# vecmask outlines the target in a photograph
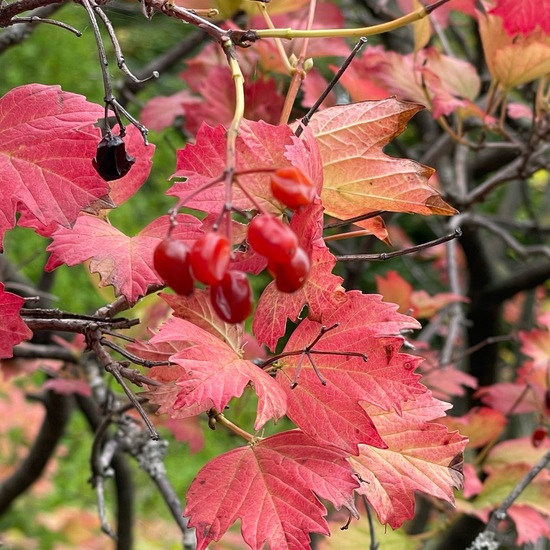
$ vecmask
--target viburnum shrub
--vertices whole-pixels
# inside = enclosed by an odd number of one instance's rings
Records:
[[[436,548],[490,547],[504,518],[512,521],[517,545],[550,536],[548,416],[550,412],[550,321],[545,290],[534,291],[550,277],[547,217],[550,47],[550,6],[523,0],[368,1],[346,4],[299,1],[192,3],[142,0],[138,6],[154,33],[159,16],[181,21],[196,32],[148,66],[150,73],[138,78],[128,69],[104,1],[76,0],[87,16],[98,48],[104,101],[100,106],[57,86],[34,83],[12,88],[0,100],[0,239],[17,225],[49,239],[44,271],[84,264],[100,287],[112,286],[116,297],[93,312],[71,312],[50,308],[46,274],[35,289],[4,257],[0,290],[0,394],[22,407],[24,390],[45,407],[44,421],[26,460],[7,463],[0,491],[0,515],[39,478],[61,439],[73,406],[82,411],[95,435],[90,444],[91,484],[97,494],[99,525],[122,549],[133,546],[123,452],[132,455],[157,485],[182,532],[186,549],[242,547],[281,549],[385,547],[417,548],[426,539]],[[187,142],[174,152],[176,166],[166,193],[175,203],[130,237],[118,229],[110,213],[138,194],[150,175],[155,146],[148,143],[148,127],[158,131],[176,124]],[[215,436],[232,435],[231,449],[204,464],[184,494],[176,495],[163,463],[166,447],[158,426],[199,447],[202,430],[222,428]],[[0,6],[0,52],[27,37],[38,22],[80,34],[77,29],[49,17],[58,8],[48,0],[17,0]],[[188,57],[181,90],[169,97],[153,96],[136,117],[126,103],[183,56]],[[117,481],[118,525],[113,529],[106,510],[105,481],[113,474]],[[521,434],[503,431],[512,414],[531,414]],[[382,274],[374,262],[415,254],[416,260],[398,259],[397,269]],[[445,416],[454,397],[461,399],[463,417]],[[123,84],[110,82],[112,60],[127,78]],[[107,55],[98,23],[104,25],[116,59]],[[31,385],[35,369],[46,373],[39,393]],[[7,432],[19,419],[1,406]],[[229,530],[238,521],[242,538],[233,544]],[[416,498],[425,512],[415,518]],[[203,35],[211,39],[197,54]]]

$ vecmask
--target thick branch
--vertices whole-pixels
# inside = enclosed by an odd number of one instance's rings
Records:
[[[0,27],[6,27],[12,24],[12,18],[24,12],[38,8],[60,3],[59,0],[19,0],[19,1],[3,5],[0,9]]]

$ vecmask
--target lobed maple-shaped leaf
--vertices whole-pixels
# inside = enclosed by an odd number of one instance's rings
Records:
[[[547,35],[550,35],[550,0],[538,0],[536,3],[531,0],[496,0],[496,5],[488,12],[502,18],[504,28],[509,36],[516,36],[517,34],[528,35],[538,27]]]
[[[179,366],[179,377],[175,379],[173,409],[180,410],[180,415],[185,415],[188,408],[191,412],[188,417],[215,407],[219,411],[223,411],[231,398],[241,396],[246,386],[250,383],[258,397],[258,403],[255,429],[260,429],[268,420],[281,418],[286,413],[286,396],[282,390],[269,375],[249,360],[242,359],[242,355],[217,336],[184,319],[172,318],[163,325],[158,334],[151,339],[152,344],[184,340],[188,343],[180,351],[170,357],[170,361]],[[151,378],[156,379],[157,374],[173,367],[157,367],[149,373]]]
[[[404,130],[409,119],[422,108],[418,105],[404,102],[391,98],[380,101],[368,101],[352,105],[332,107],[316,114],[311,121],[310,126],[318,142],[324,167],[324,179],[322,197],[326,213],[340,219],[345,219],[379,210],[416,213],[427,215],[432,214],[450,215],[457,212],[442,200],[438,192],[427,184],[428,180],[433,173],[432,169],[411,160],[392,158],[383,153],[383,147]]]
[[[31,84],[13,89],[0,99],[0,175],[4,200],[0,208],[0,241],[5,231],[15,226],[15,215],[17,211],[24,211],[25,215],[18,225],[32,226],[33,221],[45,226],[71,226],[82,209],[94,211],[108,206],[108,183],[97,174],[92,165],[99,139],[96,134],[83,129],[104,116],[104,107],[90,103],[82,96],[61,91],[60,87]]]
[[[198,289],[190,296],[184,296],[169,294],[160,294],[164,300],[173,310],[173,315],[179,318],[190,322],[222,340],[237,353],[240,353],[243,337],[243,325],[240,323],[234,324],[223,321],[214,311],[210,300],[208,291]]]
[[[361,60],[362,73],[368,79],[386,90],[386,95],[395,94],[398,98],[414,101],[431,109],[434,119],[457,111],[461,114],[475,114],[479,116],[485,115],[473,102],[480,92],[481,82],[476,69],[473,65],[461,59],[445,55],[432,46],[410,54],[404,55],[378,47],[373,47],[365,50]]]
[[[510,36],[503,30],[503,20],[495,15],[479,15],[479,29],[486,62],[492,77],[504,89],[518,86],[542,77],[550,72],[550,38],[542,29],[538,28],[525,36],[521,35]]]
[[[189,526],[196,528],[197,550],[204,550],[210,542],[219,540],[231,525],[240,518],[243,539],[254,550],[260,550],[267,544],[271,550],[302,550],[309,547],[309,531],[329,535],[325,508],[315,496],[329,500],[337,508],[344,506],[357,517],[352,494],[358,483],[346,461],[345,454],[338,450],[323,448],[300,431],[295,430],[278,434],[231,451],[216,458],[203,467],[191,485],[187,494],[187,504],[184,515],[190,517]]]
[[[296,322],[306,304],[308,308],[308,318],[322,323],[327,312],[331,312],[347,298],[342,285],[343,278],[332,274],[336,260],[327,247],[322,237],[323,208],[318,202],[295,213],[290,223],[291,227],[298,236],[300,244],[311,258],[311,269],[309,277],[302,288],[292,293],[283,293],[277,290],[275,282],[271,282],[264,290],[258,302],[253,321],[252,329],[256,338],[273,350],[279,339],[285,332],[287,319]]]
[[[290,166],[290,162],[285,155],[285,147],[293,144],[298,147],[300,142],[293,142],[291,128],[285,125],[273,126],[264,122],[255,122],[243,121],[236,144],[236,172],[245,171],[253,171],[249,174],[237,176],[239,183],[244,186],[262,208],[268,212],[279,214],[284,208],[271,194],[268,173],[254,173],[254,170]],[[204,185],[222,176],[226,167],[226,130],[221,126],[214,128],[204,125],[198,131],[195,144],[187,144],[184,149],[177,151],[177,161],[176,172],[173,177],[186,178],[186,182],[173,184],[167,194],[183,198]],[[225,200],[225,183],[219,182],[186,202],[186,206],[202,211],[217,217]],[[234,185],[232,203],[236,209],[252,211],[256,207],[238,187]]]
[[[307,358],[298,354],[281,357],[278,361],[277,379],[287,394],[288,404],[287,414],[300,429],[323,444],[336,446],[351,454],[357,454],[358,444],[366,443],[380,447],[386,446],[361,404],[368,401],[383,408],[400,410],[403,403],[425,392],[426,388],[419,383],[419,376],[413,372],[420,359],[397,352],[403,341],[397,336],[402,329],[415,328],[419,326],[414,319],[397,313],[395,305],[382,303],[380,296],[363,294],[357,291],[347,292],[348,299],[323,318],[323,324],[328,327],[337,326],[323,335],[313,348],[313,357],[318,373]],[[320,323],[304,319],[289,339],[283,352],[298,352],[309,346],[319,335],[322,327]],[[369,357],[366,361],[358,353]],[[320,375],[327,382],[322,385]],[[297,382],[297,386],[291,389],[291,385]]]
[[[9,292],[5,292],[4,284],[0,282],[0,317],[2,321],[0,325],[0,358],[9,358],[13,356],[13,347],[23,341],[28,340],[32,337],[32,332],[23,321],[19,313],[25,302],[23,298]]]
[[[371,404],[364,405],[387,446],[386,450],[361,444],[359,457],[350,457],[350,464],[364,482],[356,492],[365,495],[376,512],[380,521],[396,528],[414,515],[415,490],[454,503],[453,488],[461,488],[463,483],[462,464],[462,453],[468,441],[457,432],[449,432],[445,426],[427,421],[442,416],[448,405],[436,400],[427,391],[415,400],[404,403],[400,415],[394,410],[386,410]]]
[[[101,279],[100,286],[112,285],[117,295],[124,295],[129,302],[133,303],[141,296],[145,295],[148,285],[162,282],[153,267],[153,255],[155,247],[168,235],[171,225],[169,216],[164,216],[155,220],[134,237],[128,237],[103,219],[87,215],[81,215],[72,229],[60,227],[53,235],[53,242],[46,248],[51,254],[45,267],[45,271],[51,271],[63,263],[73,266],[91,259],[89,268],[92,273],[99,273]],[[201,233],[199,228],[200,222],[194,217],[187,215],[178,215],[178,224],[172,232],[172,237],[179,239],[191,245]]]

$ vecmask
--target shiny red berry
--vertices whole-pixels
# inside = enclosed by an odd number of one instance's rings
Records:
[[[313,183],[302,171],[295,167],[291,166],[292,167],[280,168],[274,171],[270,178],[271,190],[274,197],[288,207],[295,210],[302,206],[310,205],[313,201],[315,196],[315,188]]]
[[[172,288],[177,294],[184,295],[188,295],[193,292],[194,284],[194,280],[191,274],[189,258],[189,248],[181,241],[169,238],[166,238],[155,248],[153,260],[155,269],[165,284]]]
[[[531,437],[531,442],[533,447],[537,448],[541,445],[548,434],[547,428],[543,426],[539,426],[533,430]]]
[[[219,233],[214,232],[210,232],[203,235],[195,241],[190,253],[190,260],[192,272],[195,278],[206,285],[214,285],[220,283],[228,269],[231,253],[231,248],[227,237]]]
[[[300,246],[293,257],[289,262],[282,264],[269,263],[268,269],[275,279],[275,283],[278,290],[287,293],[291,293],[296,291],[303,287],[310,273],[311,264],[308,254]]]
[[[296,252],[298,245],[298,239],[293,230],[279,219],[272,215],[268,214],[262,214],[255,217],[249,224],[247,238],[250,245],[255,252],[264,256],[270,261],[276,263],[284,263],[289,262]]]
[[[237,271],[227,271],[220,284],[211,286],[210,293],[210,297],[213,308],[220,318],[229,323],[238,323],[244,321],[250,314],[252,310],[252,294],[247,275],[243,272]]]

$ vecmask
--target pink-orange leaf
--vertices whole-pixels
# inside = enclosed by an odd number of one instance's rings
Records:
[[[414,492],[418,491],[454,503],[453,488],[461,488],[463,483],[462,464],[462,453],[467,441],[457,432],[449,432],[445,426],[425,421],[442,416],[445,406],[427,393],[415,400],[404,403],[400,414],[393,410],[388,411],[370,404],[365,407],[388,447],[384,449],[361,445],[359,457],[350,457],[350,464],[364,481],[357,492],[365,495],[375,510],[380,521],[396,528],[414,515],[415,499]]]
[[[192,323],[222,340],[236,352],[240,353],[243,336],[243,327],[241,323],[235,324],[227,323],[221,319],[214,311],[207,291],[197,289],[191,296],[182,296],[170,294],[161,294],[161,296],[174,311],[173,316],[183,319]]]
[[[252,362],[242,359],[241,355],[219,338],[188,321],[174,317],[164,325],[156,336],[151,339],[151,343],[168,342],[176,340],[185,340],[189,344],[169,359],[181,368],[179,377],[175,381],[177,391],[173,405],[174,409],[192,410],[192,415],[196,414],[197,406],[201,412],[214,407],[219,411],[223,411],[231,398],[241,396],[246,386],[251,383],[258,397],[258,408],[255,429],[259,429],[270,419],[278,419],[286,413],[286,397],[283,391],[270,376]],[[150,374],[154,379],[157,373],[173,367],[157,367]]]
[[[82,209],[96,210],[107,206],[108,185],[96,172],[92,165],[99,139],[96,133],[82,130],[104,115],[104,108],[86,101],[83,96],[61,91],[60,87],[32,84],[13,89],[0,99],[0,179],[2,183],[2,204],[0,208],[0,241],[6,229],[14,227],[16,211],[24,211],[25,215],[18,225],[32,226],[33,220],[44,226],[71,226]]]
[[[357,514],[352,498],[353,491],[358,485],[345,458],[344,454],[337,450],[319,447],[315,442],[299,431],[291,431],[275,435],[248,446],[233,450],[214,459],[203,468],[192,483],[187,494],[187,505],[184,514],[190,518],[189,526],[196,528],[197,540],[197,550],[204,550],[210,542],[219,540],[231,525],[240,518],[243,539],[254,550],[260,550],[267,544],[271,550],[302,550],[309,547],[309,531],[329,535],[325,508],[315,495],[328,500],[338,508],[346,506],[353,515]]]
[[[0,327],[0,358],[9,358],[13,356],[13,346],[25,340],[29,340],[32,336],[32,332],[23,321],[20,316],[19,312],[24,303],[24,299],[14,294],[4,291],[4,286],[0,281],[0,316],[1,320]]]
[[[542,77],[550,72],[550,37],[539,27],[525,36],[521,35],[510,36],[503,30],[503,19],[493,14],[479,16],[479,29],[486,62],[492,77],[503,88],[511,88],[537,79]]]
[[[456,211],[444,202],[437,191],[428,185],[428,180],[434,170],[411,160],[392,158],[383,153],[382,148],[403,131],[410,118],[422,108],[418,105],[404,102],[391,98],[379,101],[368,101],[352,105],[332,107],[318,113],[313,117],[310,126],[319,144],[324,168],[324,180],[322,197],[326,213],[340,219],[346,219],[369,212],[381,210],[399,212],[452,215]]]
[[[153,266],[153,254],[156,247],[167,235],[171,225],[169,217],[165,216],[155,220],[134,237],[128,237],[102,219],[86,215],[80,216],[72,229],[60,228],[53,234],[53,241],[47,248],[51,255],[45,267],[46,270],[52,270],[64,263],[71,266],[90,260],[90,271],[101,276],[101,286],[113,285],[117,295],[124,295],[129,302],[134,302],[146,293],[148,285],[162,283]],[[195,217],[181,214],[172,236],[190,244],[200,235],[199,222]]]
[[[323,324],[329,327],[339,325],[325,333],[312,349],[324,354],[312,354],[313,359],[326,384],[322,384],[309,359],[298,355],[285,356],[278,361],[277,379],[287,394],[288,402],[288,415],[299,428],[320,442],[337,446],[352,454],[356,454],[358,445],[362,442],[381,447],[385,446],[370,419],[360,406],[360,402],[369,402],[384,408],[400,410],[403,402],[425,392],[426,388],[418,382],[419,376],[413,373],[419,359],[398,352],[402,340],[397,336],[400,330],[419,326],[414,319],[397,313],[393,304],[384,304],[377,295],[365,295],[353,290],[347,293],[349,299],[324,318]],[[321,324],[305,319],[293,333],[285,348],[284,352],[296,352],[307,347],[320,334]],[[366,355],[369,359],[352,355],[336,355],[343,352]],[[297,379],[297,371],[301,363],[301,368]],[[291,390],[294,381],[298,385]]]
[[[213,128],[203,124],[197,135],[196,142],[177,152],[177,170],[173,177],[187,178],[185,182],[174,184],[167,194],[183,198],[203,185],[221,177],[226,167],[226,129],[221,126]],[[290,162],[285,155],[285,147],[293,144],[291,128],[285,125],[273,126],[264,122],[255,122],[243,121],[236,144],[236,172],[290,166]],[[238,180],[266,211],[279,214],[283,208],[281,204],[273,198],[270,190],[268,173],[262,172],[238,176]],[[188,206],[218,216],[225,199],[225,184],[221,182],[205,190],[185,203]],[[233,186],[233,207],[243,210],[253,210],[255,206],[238,187]],[[294,142],[294,147],[301,145]]]

